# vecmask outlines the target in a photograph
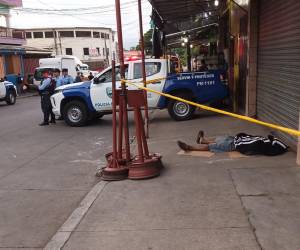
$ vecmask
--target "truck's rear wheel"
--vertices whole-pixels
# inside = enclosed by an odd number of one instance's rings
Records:
[[[181,121],[188,120],[192,118],[195,111],[195,107],[188,104],[187,103],[175,100],[173,100],[173,99],[169,101],[168,106],[168,111],[171,118],[177,121]],[[191,96],[187,94],[179,94],[175,96],[188,100],[192,100]]]
[[[14,105],[16,102],[16,92],[12,90],[9,90],[8,94],[7,95],[6,103],[9,105]]]
[[[85,104],[80,101],[72,101],[68,103],[67,103],[64,108],[63,111],[63,116],[65,121],[69,126],[78,127],[86,125],[88,118],[87,109],[85,105]]]

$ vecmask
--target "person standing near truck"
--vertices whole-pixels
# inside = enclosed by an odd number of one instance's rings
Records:
[[[81,72],[80,76],[81,80],[81,82],[85,81],[85,78],[82,72]]]
[[[88,78],[89,81],[91,81],[94,77],[92,73],[93,72],[90,72]]]
[[[73,77],[68,74],[68,69],[64,68],[63,70],[62,68],[62,74],[61,81],[62,81],[61,85],[65,85],[70,84],[74,82]]]
[[[54,80],[56,84],[56,87],[60,87],[62,84],[62,78],[60,74],[60,70],[58,69],[54,69],[53,74],[52,80]]]
[[[55,116],[52,111],[51,100],[50,102],[50,97],[53,91],[53,88],[55,88],[55,86],[52,86],[55,84],[53,80],[49,77],[49,72],[46,70],[45,69],[42,73],[42,78],[43,78],[38,88],[41,98],[41,107],[43,114],[43,122],[38,125],[43,126],[49,125],[49,117],[51,114],[51,118],[50,123],[55,123]]]
[[[18,94],[20,94],[24,91],[22,91],[23,89],[23,78],[20,73],[19,73],[17,77],[17,88]]]
[[[198,69],[198,71],[202,72],[203,71],[208,71],[208,69],[207,65],[205,61],[205,59],[201,59],[200,63],[201,63]]]
[[[75,79],[74,83],[82,82],[81,77],[81,73],[79,72],[77,72],[77,75]]]

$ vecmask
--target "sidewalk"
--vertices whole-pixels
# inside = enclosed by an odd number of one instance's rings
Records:
[[[177,139],[193,142],[199,129],[205,130],[208,135],[234,134],[242,131],[254,134],[266,135],[268,131],[261,127],[227,117],[208,115],[182,123],[171,121],[164,112],[160,111],[155,114],[151,124],[149,146],[152,152],[162,152],[165,168],[160,177],[148,180],[111,182],[106,184],[63,248],[67,249],[142,250],[140,249],[179,250],[257,250],[261,249],[268,250],[293,250],[300,249],[300,169],[295,163],[295,155],[292,151],[280,157],[267,157],[259,156],[243,158],[231,158],[226,154],[220,154],[210,157],[195,157],[178,155],[179,150],[176,144]]]

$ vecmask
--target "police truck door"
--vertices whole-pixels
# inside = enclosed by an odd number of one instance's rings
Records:
[[[160,78],[164,78],[168,75],[167,74],[166,60],[162,60],[152,59],[154,60],[149,60],[145,63],[146,75],[146,80],[151,80]],[[139,60],[138,62],[134,62],[133,71],[133,75],[134,81],[142,82],[142,64]],[[155,93],[148,92],[147,94],[148,106],[151,108],[156,108],[160,97],[158,94],[153,94]],[[161,92],[163,88],[165,81],[165,79],[161,80],[159,80],[149,84],[147,84],[147,87],[154,90],[159,91]]]

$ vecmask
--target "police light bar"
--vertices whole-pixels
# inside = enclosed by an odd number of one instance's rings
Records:
[[[138,56],[130,56],[132,57],[127,57],[126,56],[125,61],[134,61],[139,60],[142,58]]]

